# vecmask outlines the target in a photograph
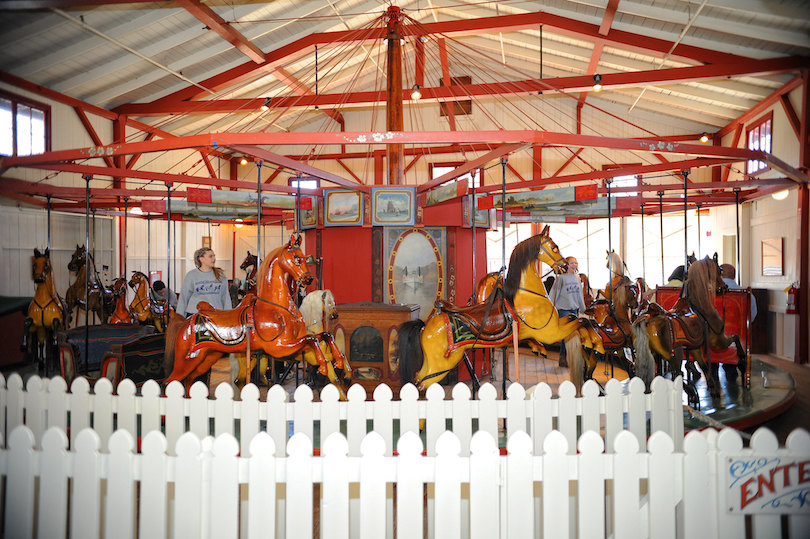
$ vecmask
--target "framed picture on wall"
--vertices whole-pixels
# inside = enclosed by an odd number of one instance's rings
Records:
[[[324,226],[357,226],[363,224],[362,201],[362,192],[346,189],[326,189],[324,192]]]
[[[204,248],[211,248],[211,237],[209,236],[202,236],[201,241],[201,246]]]
[[[299,211],[299,225],[301,230],[316,228],[318,224],[318,196],[301,196],[302,201],[301,208]],[[308,199],[312,203],[303,203],[304,199]]]
[[[761,245],[762,276],[780,276],[784,274],[783,267],[784,259],[783,255],[784,251],[784,237],[762,240]]]
[[[415,187],[380,187],[372,188],[372,225],[377,226],[413,226],[415,218]]]
[[[445,281],[446,229],[442,227],[415,228],[411,227],[387,227],[384,234],[385,278],[386,286],[384,299],[385,303],[406,304],[417,304],[421,306],[420,316],[424,321],[432,314],[436,300],[445,298]]]

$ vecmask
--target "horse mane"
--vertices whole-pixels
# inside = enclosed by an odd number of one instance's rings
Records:
[[[544,236],[541,234],[537,234],[517,244],[510,257],[508,269],[506,277],[504,281],[504,292],[506,299],[512,302],[519,287],[521,276],[526,267],[536,261]]]
[[[705,317],[713,329],[717,327],[716,322],[722,328],[724,323],[720,315],[717,311],[713,304],[715,286],[711,278],[711,265],[715,262],[708,257],[706,257],[691,264],[687,272],[687,279],[685,285],[685,296],[695,310]]]

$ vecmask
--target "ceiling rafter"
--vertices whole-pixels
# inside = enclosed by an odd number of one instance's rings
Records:
[[[265,59],[264,53],[253,43],[209,7],[203,4],[198,0],[175,0],[175,2],[184,8],[196,18],[202,22],[241,52],[256,63],[262,63]]]

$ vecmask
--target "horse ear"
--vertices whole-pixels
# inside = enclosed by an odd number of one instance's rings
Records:
[[[549,233],[549,225],[545,225],[541,232],[541,235],[547,236]]]
[[[299,234],[296,235],[296,240],[294,244],[295,247],[300,247],[301,243],[301,235]]]
[[[248,249],[247,254],[247,256],[252,256],[250,251]]]
[[[716,251],[713,256],[713,259],[715,263],[718,263],[718,254]]]
[[[44,254],[45,257],[48,258],[49,258],[49,247],[46,247]]]
[[[34,248],[34,254],[35,258],[37,258],[41,257],[41,253],[39,252],[38,248]]]

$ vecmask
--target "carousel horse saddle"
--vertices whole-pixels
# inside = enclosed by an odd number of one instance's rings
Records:
[[[211,340],[216,340],[222,343],[232,345],[240,343],[246,339],[246,329],[248,325],[253,325],[252,307],[256,300],[256,295],[249,294],[245,296],[236,308],[229,310],[221,310],[213,308],[208,302],[201,302],[197,304],[198,311],[194,318],[194,326],[198,341]]]
[[[466,326],[477,335],[480,340],[498,340],[509,336],[511,332],[511,317],[505,300],[501,294],[497,294],[495,298],[490,301],[470,306],[456,306],[448,302],[439,300],[435,305],[438,311],[444,313],[449,317],[457,320]]]
[[[685,298],[680,298],[676,303],[672,310],[665,315],[670,321],[670,326],[672,331],[673,345],[682,345],[694,347],[701,345],[704,340],[705,332],[705,325],[702,318],[692,310]]]

